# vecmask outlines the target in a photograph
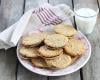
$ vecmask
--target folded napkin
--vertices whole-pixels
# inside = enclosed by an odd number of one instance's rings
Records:
[[[37,8],[31,9],[26,12],[20,19],[19,21],[18,21],[14,24],[9,27],[0,33],[0,48],[3,48],[8,49],[8,48],[16,46],[18,42],[22,36],[23,35],[28,34],[26,33],[31,33],[35,31],[36,32],[41,31],[45,31],[46,28],[46,30],[52,28],[53,25],[56,25],[62,23],[66,23],[71,25],[70,16],[71,18],[74,14],[72,10],[71,11],[70,7],[64,4],[61,4],[54,6],[51,5],[46,3],[47,4],[44,4],[40,6]]]

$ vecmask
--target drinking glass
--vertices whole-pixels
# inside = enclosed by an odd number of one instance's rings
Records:
[[[78,30],[79,30],[83,33],[85,34],[89,34],[92,33],[93,30],[97,20],[97,15],[99,11],[98,6],[94,4],[91,4],[87,3],[89,4],[83,3],[81,4],[76,4],[74,7],[75,19]]]

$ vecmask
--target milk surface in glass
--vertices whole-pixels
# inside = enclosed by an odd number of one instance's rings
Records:
[[[90,8],[81,8],[75,11],[75,18],[76,24],[79,30],[83,32],[84,34],[88,34],[92,32],[94,27],[96,23],[97,16],[97,12]]]

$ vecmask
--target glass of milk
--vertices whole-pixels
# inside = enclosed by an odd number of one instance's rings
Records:
[[[74,10],[75,15],[75,19],[78,30],[79,30],[83,33],[85,34],[89,34],[92,33],[93,30],[96,23],[97,15],[99,11],[98,6],[97,6],[93,4],[88,4],[84,3],[86,4],[79,4],[75,5]]]

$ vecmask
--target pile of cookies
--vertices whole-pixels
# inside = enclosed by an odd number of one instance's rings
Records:
[[[32,63],[34,66],[42,68],[56,69],[60,69],[65,68],[75,62],[81,55],[85,53],[85,46],[83,42],[77,39],[76,39],[73,37],[77,32],[72,26],[63,24],[59,24],[54,27],[54,31],[52,32],[48,32],[34,33],[28,36],[24,36],[22,39],[21,43],[21,47],[19,51],[22,57],[26,59],[29,59]]]

